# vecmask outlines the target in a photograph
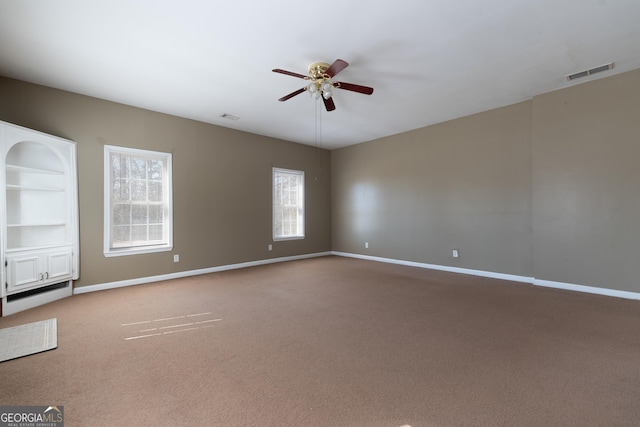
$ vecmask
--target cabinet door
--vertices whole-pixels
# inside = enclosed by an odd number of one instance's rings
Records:
[[[71,278],[72,274],[71,266],[72,264],[72,255],[70,250],[59,252],[46,254],[47,259],[45,273],[45,281],[49,282],[62,280]]]
[[[7,256],[8,277],[7,278],[7,293],[10,294],[34,287],[39,286],[42,282],[43,277],[41,264],[43,260],[39,254],[26,254],[22,255],[17,255]]]
[[[11,254],[7,256],[8,277],[7,278],[7,293],[10,294],[59,282],[72,278],[72,250],[69,248],[59,248],[55,250]]]

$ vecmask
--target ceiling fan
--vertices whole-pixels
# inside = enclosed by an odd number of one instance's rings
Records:
[[[308,85],[280,98],[279,101],[285,101],[301,93],[307,91],[316,99],[322,98],[327,111],[332,111],[336,108],[332,98],[334,88],[347,90],[369,95],[373,93],[373,88],[345,82],[334,81],[333,78],[349,65],[345,60],[337,59],[330,65],[324,62],[316,62],[311,64],[308,69],[309,73],[308,76],[280,69],[273,69],[272,71],[278,73],[300,78],[311,81]]]

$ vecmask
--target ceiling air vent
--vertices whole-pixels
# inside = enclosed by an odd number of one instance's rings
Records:
[[[229,119],[234,121],[239,119],[239,117],[226,113],[223,114],[219,116],[222,118]]]
[[[568,81],[572,81],[581,78],[586,77],[590,75],[609,70],[613,69],[614,62],[603,65],[587,70],[582,71],[568,75],[566,77]]]

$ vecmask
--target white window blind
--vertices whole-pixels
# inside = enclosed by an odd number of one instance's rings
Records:
[[[171,154],[112,146],[105,146],[105,245],[104,252],[106,256],[115,256],[136,253],[167,251],[172,249],[172,231]]]
[[[297,239],[304,238],[304,172],[300,171],[276,168],[273,168],[273,240]]]

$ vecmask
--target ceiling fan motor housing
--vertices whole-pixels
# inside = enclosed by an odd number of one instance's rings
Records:
[[[317,62],[310,64],[308,69],[309,71],[309,75],[312,80],[325,79],[330,77],[326,75],[326,71],[330,65],[324,62]]]

